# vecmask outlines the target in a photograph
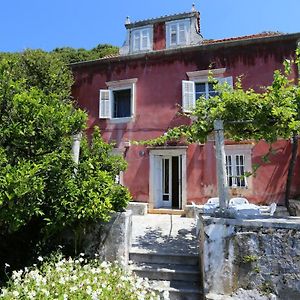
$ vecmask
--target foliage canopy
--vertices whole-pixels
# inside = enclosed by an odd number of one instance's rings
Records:
[[[65,63],[54,56],[39,50],[35,51],[29,50],[22,54],[0,59],[0,213],[0,227],[1,233],[16,231],[33,220],[38,220],[42,231],[46,234],[52,234],[67,226],[76,226],[83,222],[99,219],[107,220],[111,211],[122,209],[130,198],[128,191],[123,187],[115,183],[115,176],[127,166],[121,158],[116,159],[110,155],[112,147],[103,142],[99,130],[95,131],[90,146],[84,136],[79,166],[74,165],[71,153],[72,135],[84,131],[87,115],[82,110],[76,109],[70,99],[72,76]]]

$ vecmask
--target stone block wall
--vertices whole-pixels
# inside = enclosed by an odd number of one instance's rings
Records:
[[[300,299],[300,218],[243,220],[229,219],[223,219],[208,217],[203,217],[201,231],[200,259],[202,268],[203,284],[205,294],[229,295],[234,293],[237,289],[254,290],[266,295],[276,295],[276,299]]]
[[[120,213],[114,213],[108,223],[102,223],[94,224],[88,228],[88,229],[85,233],[84,238],[82,242],[82,247],[87,255],[93,256],[96,254],[98,255],[99,259],[114,262],[112,261],[117,261],[124,266],[128,266],[129,254],[129,249],[131,245],[132,225],[132,213],[129,209],[128,211]]]
[[[68,247],[78,244],[77,245],[76,253],[83,252],[88,256],[93,258],[96,254],[100,260],[104,260],[112,262],[117,261],[122,265],[126,267],[128,265],[129,255],[129,250],[131,246],[132,226],[132,210],[127,210],[129,211],[113,213],[109,222],[93,222],[85,225],[76,236],[72,230],[64,232],[61,238],[61,244]]]

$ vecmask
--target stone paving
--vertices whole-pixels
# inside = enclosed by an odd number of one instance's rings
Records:
[[[139,251],[151,253],[187,254],[198,254],[198,245],[195,232],[196,232],[195,221],[193,218],[187,218],[175,215],[169,215],[150,214],[142,216],[133,216],[132,237],[132,251]]]

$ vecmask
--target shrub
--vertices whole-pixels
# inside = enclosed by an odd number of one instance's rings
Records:
[[[83,139],[79,166],[74,165],[71,153],[72,135],[84,131],[87,115],[79,109],[75,109],[69,97],[72,82],[70,73],[58,59],[41,51],[27,51],[11,60],[4,59],[0,61],[0,234],[9,234],[21,229],[33,220],[37,220],[41,227],[41,231],[46,238],[60,231],[66,226],[76,226],[83,222],[87,222],[98,219],[103,220],[108,220],[111,212],[124,209],[130,197],[128,191],[115,183],[115,176],[126,168],[126,162],[120,157],[116,159],[111,154],[112,146],[105,143],[102,139],[99,129],[96,128],[90,146],[85,136]]]
[[[59,256],[45,261],[40,266],[13,272],[11,278],[6,287],[0,290],[0,299],[48,299],[79,300],[90,299],[95,300],[99,299],[112,300],[143,300],[159,299],[159,296],[149,289],[149,284],[147,279],[139,278],[132,274],[123,270],[120,266],[114,263],[100,262],[96,259],[91,261],[87,261],[82,254],[76,259],[66,259]],[[38,260],[43,261],[42,256]]]

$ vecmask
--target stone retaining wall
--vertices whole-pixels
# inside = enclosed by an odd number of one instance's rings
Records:
[[[257,290],[264,294],[275,294],[277,299],[300,299],[300,218],[274,219],[239,220],[233,219],[223,219],[204,216],[201,219],[201,234],[200,257],[202,269],[204,293],[229,295],[240,288],[250,290]]]
[[[88,224],[81,229],[76,238],[73,231],[65,231],[61,239],[63,245],[73,245],[77,244],[77,253],[83,252],[88,256],[93,257],[97,256],[100,260],[104,260],[112,262],[117,261],[122,265],[127,266],[129,258],[129,250],[131,245],[132,227],[132,212],[128,210],[129,211],[113,213],[109,222],[95,222]]]

